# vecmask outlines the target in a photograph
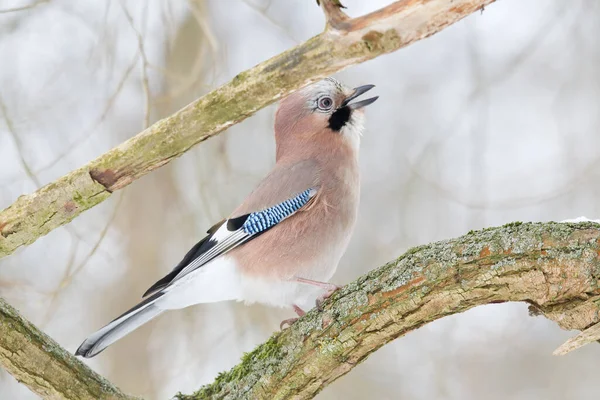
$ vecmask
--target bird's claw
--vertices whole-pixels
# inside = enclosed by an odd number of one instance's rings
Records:
[[[335,292],[341,288],[337,285],[331,284],[331,287],[324,293],[316,299],[316,307],[319,311],[323,311],[323,304],[325,301],[327,299]]]
[[[280,330],[284,330],[285,329],[285,325],[289,325],[287,326],[290,327],[300,318],[296,317],[295,318],[291,318],[283,320],[280,324]]]
[[[280,324],[280,330],[283,330],[285,325],[287,325],[291,327],[298,319],[306,314],[307,313],[298,306],[294,304],[292,305],[294,312],[299,316],[295,318],[290,318],[282,321]]]

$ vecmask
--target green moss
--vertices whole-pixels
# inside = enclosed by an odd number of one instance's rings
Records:
[[[402,43],[401,39],[395,29],[389,29],[382,33],[375,30],[371,30],[362,36],[362,40],[363,52],[379,54],[392,51],[399,48]]]
[[[524,223],[520,221],[516,221],[514,222],[508,223],[504,225],[503,224],[503,228],[513,228],[521,226]]]
[[[282,348],[279,342],[281,333],[276,333],[265,342],[252,351],[244,354],[241,359],[241,362],[229,371],[220,373],[213,383],[204,386],[194,393],[190,395],[179,393],[174,397],[179,400],[191,400],[208,399],[222,391],[226,387],[233,385],[237,387],[244,385],[252,386],[265,374],[270,365],[281,359],[281,354]],[[252,375],[250,381],[246,379]]]
[[[378,327],[390,327],[391,322],[403,324],[405,313],[413,313],[431,296],[437,296],[436,311],[426,315],[415,325],[407,325],[399,334],[445,315],[460,312],[487,301],[522,300],[528,294],[523,292],[505,293],[508,285],[506,278],[512,275],[516,279],[542,267],[537,260],[544,258],[555,260],[560,264],[580,263],[590,267],[581,271],[591,275],[586,281],[592,288],[597,286],[599,270],[597,234],[578,233],[583,227],[578,224],[540,223],[512,223],[500,227],[483,229],[452,240],[447,240],[413,248],[397,259],[364,275],[335,293],[326,303],[323,313],[312,310],[290,329],[275,335],[266,343],[252,352],[245,354],[239,366],[226,373],[220,374],[215,383],[206,386],[191,396],[179,395],[178,399],[220,398],[242,394],[249,397],[277,391],[276,398],[294,395],[298,387],[304,387],[320,373],[319,365],[336,365],[347,360],[362,342],[356,338],[362,331],[366,335],[377,334]],[[379,304],[369,304],[370,296],[393,290],[406,285],[418,277],[425,277],[426,281],[408,289],[408,298],[387,304],[392,297],[379,297]],[[552,307],[552,303],[570,301],[565,295],[567,284],[559,282],[553,284],[545,308]],[[317,358],[297,367],[307,355]],[[350,324],[366,313],[371,317],[359,319],[355,326]],[[263,376],[268,376],[270,380],[262,380]],[[280,382],[282,387],[272,386]],[[592,229],[599,229],[595,223]]]

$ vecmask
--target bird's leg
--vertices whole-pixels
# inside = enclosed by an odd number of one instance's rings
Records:
[[[285,325],[291,326],[294,323],[301,317],[305,315],[307,313],[298,306],[294,304],[293,306],[293,310],[295,311],[298,316],[297,318],[292,318],[284,320],[280,323],[280,330],[283,330]]]
[[[335,284],[324,282],[316,281],[303,278],[297,277],[293,279],[298,282],[315,286],[325,289],[325,293],[324,293],[316,299],[316,306],[319,311],[322,311],[322,303],[328,298],[336,291],[341,288]]]
[[[305,315],[307,313],[298,306],[294,304],[293,307],[294,310],[299,317],[301,317]]]

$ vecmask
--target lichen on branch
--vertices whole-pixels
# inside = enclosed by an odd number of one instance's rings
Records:
[[[109,400],[133,400],[136,398],[123,393],[104,378],[94,372],[29,322],[19,315],[17,311],[0,298],[0,364],[20,382],[27,386],[42,398],[47,399],[92,400],[104,399]]]
[[[223,373],[211,384],[190,395],[178,394],[178,400],[219,399],[310,399],[326,386],[345,374],[385,344],[434,320],[484,304],[514,301],[528,302],[536,312],[556,322],[564,329],[583,329],[600,321],[600,225],[593,223],[572,224],[550,223],[515,223],[470,233],[457,239],[443,241],[411,249],[399,258],[361,277],[338,291],[326,303],[323,311],[312,310],[290,328],[274,334],[269,340],[244,356],[241,363],[228,372]]]
[[[325,302],[323,311],[313,309],[288,329],[276,333],[263,344],[244,356],[241,363],[229,371],[219,375],[214,382],[189,395],[179,393],[175,397],[181,400],[216,399],[311,399],[325,387],[348,372],[385,344],[436,319],[462,312],[479,305],[511,301],[528,302],[534,312],[557,322],[562,328],[583,330],[600,322],[600,223],[549,223],[516,223],[469,233],[461,237],[413,248],[398,258],[374,270],[343,287]],[[59,399],[132,399],[99,376],[20,316],[0,298],[0,364],[30,389],[44,398]]]

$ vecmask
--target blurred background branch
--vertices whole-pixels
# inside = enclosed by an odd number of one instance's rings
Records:
[[[121,189],[140,177],[180,156],[196,144],[243,120],[257,111],[303,85],[330,75],[344,68],[396,50],[433,34],[495,0],[434,0],[430,1],[398,1],[372,13],[331,26],[321,34],[236,76],[233,80],[190,104],[176,113],[156,123],[141,133],[82,167],[49,184],[30,195],[25,195],[0,213],[0,258],[10,254],[17,248],[32,243],[38,238],[67,223],[84,211],[107,199],[113,191]],[[135,30],[142,61],[142,82],[146,99],[144,123],[149,121],[149,91],[147,79],[147,61],[139,32]],[[321,5],[327,10],[331,9],[330,0],[322,0]],[[133,20],[124,7],[123,9],[131,26]]]
[[[46,3],[50,1],[51,0],[37,0],[27,5],[16,7],[1,9],[0,10],[0,14],[18,12],[32,9],[44,3]]]
[[[595,223],[516,223],[469,233],[461,237],[413,248],[400,257],[344,286],[325,303],[322,311],[312,310],[288,329],[276,333],[266,342],[244,356],[241,363],[192,395],[177,394],[178,400],[193,400],[217,398],[242,399],[311,399],[324,388],[351,370],[379,348],[393,340],[440,318],[465,311],[480,305],[513,301],[528,302],[534,315],[543,315],[563,328],[583,330],[600,322],[600,268],[600,225]],[[44,398],[68,399],[109,398],[124,399],[128,398],[85,366],[0,300],[0,364],[18,379]]]

